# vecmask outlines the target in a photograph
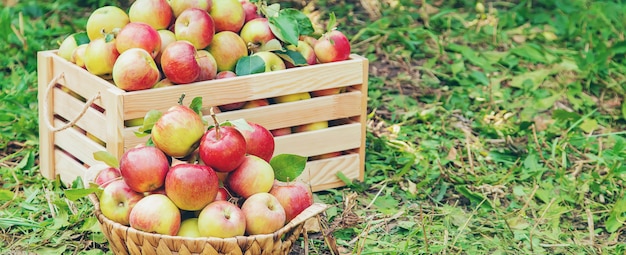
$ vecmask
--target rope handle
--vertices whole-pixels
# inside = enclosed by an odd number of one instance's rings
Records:
[[[49,108],[49,100],[52,94],[52,89],[57,82],[62,78],[65,78],[64,73],[62,72],[51,80],[46,89],[44,100],[44,112],[45,110],[44,119],[45,123],[50,131],[54,133],[60,131],[64,130],[76,124],[78,120],[83,117],[86,112],[94,101],[101,98],[100,91],[90,99],[86,101],[82,109],[77,116],[67,123],[59,127],[54,127],[54,124],[51,122],[50,117],[52,114]]]

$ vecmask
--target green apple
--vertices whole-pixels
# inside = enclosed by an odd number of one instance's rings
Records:
[[[84,57],[84,61],[86,69],[91,73],[95,75],[102,75],[111,74],[115,63],[119,55],[119,53],[115,45],[115,39],[107,42],[104,38],[97,38],[99,39],[92,40],[87,46],[85,50]]]
[[[197,237],[201,237],[199,230],[198,222],[198,218],[193,217],[195,218],[190,218],[186,219],[181,222],[180,227],[178,231],[177,236],[189,237],[193,237],[193,238]]]
[[[120,29],[130,22],[129,17],[125,11],[118,7],[114,6],[103,6],[93,11],[90,15],[87,21],[86,26],[86,31],[89,38],[92,41],[99,38],[103,38],[105,34],[113,32],[114,29]]]
[[[258,52],[253,54],[253,56],[258,56],[262,58],[265,64],[265,72],[275,71],[287,69],[283,60],[283,59],[278,56],[277,54],[271,52],[265,51],[261,51],[263,52]]]

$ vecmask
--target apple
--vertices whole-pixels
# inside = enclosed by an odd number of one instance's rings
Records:
[[[125,11],[118,7],[114,6],[103,6],[93,11],[90,15],[86,23],[86,31],[89,38],[92,41],[99,38],[103,38],[107,34],[112,32],[116,29],[120,29],[130,22],[129,17]]]
[[[76,48],[81,45],[85,45],[89,43],[89,38],[85,32],[81,32],[79,33],[75,33],[71,34],[64,39],[60,45],[57,54],[68,61],[71,61],[73,53]]]
[[[312,192],[309,186],[300,181],[282,182],[275,179],[272,189],[268,192],[276,198],[284,209],[286,214],[286,219],[285,223],[289,222],[308,207],[312,205],[314,201]]]
[[[203,163],[211,167],[216,171],[223,172],[229,172],[234,170],[244,161],[246,152],[246,144],[245,139],[239,130],[232,126],[221,126],[217,125],[209,129],[203,136],[200,141],[199,149],[199,155]]]
[[[148,24],[156,30],[162,29],[166,29],[171,23],[174,17],[172,10],[167,0],[135,0],[131,5],[129,9],[128,14],[130,22],[142,22]]]
[[[155,58],[154,58],[156,63],[160,65],[161,61],[161,56],[164,49],[172,43],[176,41],[177,41],[175,34],[171,31],[169,30],[163,29],[157,31],[161,40],[161,49]]]
[[[144,118],[142,117],[138,118],[130,119],[124,121],[124,125],[125,127],[142,126],[144,122]]]
[[[297,101],[309,99],[311,98],[311,95],[307,92],[301,92],[299,93],[289,94],[275,97],[273,100],[276,103],[283,103]]]
[[[128,91],[142,90],[152,88],[160,79],[160,72],[154,60],[149,52],[141,48],[132,48],[127,50],[118,57],[113,67],[112,74],[115,85],[121,89]]]
[[[341,93],[345,90],[345,87],[337,87],[335,88],[331,88],[313,91],[310,92],[310,95],[313,97],[326,96],[335,95]]]
[[[301,35],[299,38],[300,41],[303,41],[310,45],[312,48],[316,44],[318,40],[316,38],[309,35]]]
[[[245,100],[244,102],[239,102],[231,103],[223,105],[218,106],[221,111],[230,111],[240,109],[246,104]]]
[[[268,162],[270,161],[274,153],[275,144],[273,135],[270,131],[263,126],[257,123],[247,121],[252,130],[246,129],[239,129],[246,141],[246,153],[257,156],[263,159]]]
[[[344,154],[340,151],[335,151],[337,152],[331,152],[318,155],[308,158],[311,160],[315,160],[326,159],[337,157],[342,155]]]
[[[233,171],[228,174],[225,181],[225,185],[229,190],[246,199],[256,193],[269,192],[273,184],[274,178],[274,173],[273,169],[269,163],[260,157],[252,155],[246,155],[244,161]]]
[[[172,43],[162,52],[161,63],[162,70],[166,77],[176,84],[187,84],[195,81],[200,74],[200,67],[196,59],[196,50],[193,44],[187,41],[177,41]]]
[[[166,235],[175,235],[177,234],[181,224],[181,214],[179,209],[166,195],[158,194],[150,194],[137,202],[130,213],[129,222],[131,227],[141,231]]]
[[[129,23],[120,30],[115,39],[116,50],[121,54],[130,49],[135,48],[140,48],[146,50],[152,58],[156,57],[161,48],[161,41],[159,33],[152,27],[146,23],[136,22]]]
[[[100,208],[103,215],[109,219],[123,225],[129,225],[129,219],[133,208],[144,196],[140,193],[135,191],[129,187],[125,181],[121,179],[117,179],[105,186],[99,198]]]
[[[172,83],[170,79],[166,78],[165,78],[163,79],[162,79],[153,86],[152,88],[159,88],[171,86],[175,85],[176,84]]]
[[[287,69],[286,68],[284,61],[277,54],[267,51],[263,51],[261,52],[257,52],[252,55],[254,56],[258,56],[262,58],[265,64],[265,72],[275,71]]]
[[[252,3],[248,0],[240,0],[240,2],[244,11],[245,18],[244,23],[244,24],[253,19],[262,17],[262,15],[258,13],[258,7],[253,3]]]
[[[217,74],[217,63],[214,57],[208,51],[204,50],[197,50],[197,61],[200,67],[200,73],[196,81],[201,81],[212,80],[216,78]]]
[[[271,130],[270,131],[274,137],[276,137],[290,134],[292,133],[291,128],[292,127],[286,127],[282,128],[279,128]]]
[[[215,33],[215,29],[214,22],[211,16],[204,10],[196,8],[190,8],[183,11],[178,17],[175,22],[174,32],[177,40],[185,40],[190,42],[194,45],[196,49],[204,49],[210,44]]]
[[[314,51],[320,63],[326,63],[340,61],[348,59],[351,51],[351,46],[349,41],[345,35],[341,32],[337,30],[334,30],[324,34],[315,44],[314,47]]]
[[[328,122],[326,121],[320,121],[318,122],[310,123],[297,126],[293,127],[293,132],[296,133],[304,132],[309,131],[319,130],[323,129],[328,128]]]
[[[222,172],[216,171],[217,176],[220,181],[220,183],[223,183],[225,180],[229,172]],[[228,192],[229,194],[230,196],[230,192]]]
[[[220,79],[236,77],[237,76],[235,72],[227,70],[225,71],[218,72],[215,79]]]
[[[313,65],[317,63],[317,58],[315,54],[315,52],[312,46],[305,42],[300,40],[297,45],[291,45],[291,44],[286,46],[286,49],[296,51],[302,54],[308,65]],[[286,62],[286,66],[289,67],[293,67],[294,65],[290,62]]]
[[[246,217],[241,209],[234,204],[227,201],[216,201],[207,205],[200,213],[198,217],[198,224],[200,235],[206,237],[211,237],[226,238],[244,235],[246,230]]]
[[[199,230],[198,222],[198,218],[194,217],[192,218],[188,218],[182,221],[180,225],[180,227],[176,235],[179,236],[196,238],[194,237],[201,237]]]
[[[120,171],[123,178],[132,189],[138,192],[146,192],[155,190],[163,186],[165,181],[165,177],[169,169],[170,164],[165,154],[160,150],[155,147],[147,146],[135,147],[127,150],[120,159]]]
[[[115,180],[121,179],[121,174],[119,169],[112,167],[109,166],[100,170],[99,170],[93,181],[96,184],[103,188]]]
[[[82,68],[86,68],[85,65],[84,59],[85,53],[86,47],[87,49],[88,44],[85,44],[77,46],[74,50],[73,50],[70,61],[78,66]]]
[[[252,100],[245,103],[242,108],[245,109],[249,109],[257,107],[266,106],[270,104],[268,100],[266,99],[255,99],[257,100]]]
[[[249,49],[256,52],[258,48],[263,46],[269,41],[276,38],[270,28],[269,22],[267,18],[256,18],[245,23],[241,29],[240,36],[244,41]]]
[[[213,0],[213,4],[210,10],[210,16],[214,19],[216,32],[227,31],[238,33],[244,24],[245,20],[245,15],[244,10],[241,3],[237,0]]]
[[[214,201],[218,192],[219,184],[218,178],[213,169],[207,166],[197,164],[183,163],[170,168],[165,180],[165,190],[167,195],[179,209],[191,211],[200,210],[210,203]]]
[[[230,195],[226,188],[222,187],[219,187],[215,198],[215,201],[228,201],[230,197]]]
[[[156,147],[168,155],[177,158],[181,158],[186,156],[193,152],[196,148],[205,131],[205,127],[200,115],[187,106],[181,105],[171,106],[155,123],[151,131],[152,139]]]
[[[84,53],[84,59],[83,59],[86,69],[91,73],[95,75],[102,75],[111,74],[114,65],[119,53],[116,48],[115,43],[115,39],[108,42],[105,41],[105,38],[97,38],[99,39],[92,40],[87,46]]]
[[[175,17],[179,17],[180,14],[186,10],[192,8],[197,8],[203,10],[207,12],[212,9],[213,1],[211,0],[169,0],[169,3]]]
[[[242,205],[241,209],[246,219],[246,234],[250,235],[265,234],[269,234],[274,232],[281,228],[285,225],[286,214],[284,209],[276,197],[266,192],[255,194],[247,198]]]
[[[212,54],[216,61],[218,66],[218,72],[225,71],[234,71],[237,62],[240,58],[248,55],[248,52],[246,44],[241,37],[237,34],[233,32],[229,31],[223,31],[215,34],[210,44],[207,49]]]

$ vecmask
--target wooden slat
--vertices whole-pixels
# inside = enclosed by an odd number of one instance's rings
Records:
[[[40,145],[39,156],[40,171],[45,178],[52,178],[56,175],[55,170],[54,139],[53,134],[45,123],[45,119],[47,118],[51,120],[53,118],[53,114],[49,111],[45,111],[44,109],[52,109],[54,101],[50,100],[48,104],[44,104],[46,96],[45,92],[50,82],[53,78],[52,69],[51,52],[39,52],[37,56],[38,60],[37,70],[38,74],[38,80],[39,124],[39,141]]]
[[[359,152],[360,158],[358,178],[360,181],[364,181],[365,173],[365,157],[366,149],[365,151],[366,137],[366,127],[365,123],[367,122],[367,108],[368,100],[367,96],[361,98],[361,112],[360,116],[353,119],[363,124],[361,128],[361,139],[362,143],[358,150]],[[361,92],[367,95],[368,91],[368,80],[369,74],[368,72],[369,68],[368,61],[366,58],[362,63],[363,74],[362,78],[363,80],[361,85],[355,86],[361,89]]]
[[[64,150],[77,158],[81,161],[89,165],[100,163],[93,158],[93,153],[98,151],[102,151],[106,150],[106,149],[94,141],[90,139],[83,134],[73,128],[69,128],[58,132],[54,133],[55,144]],[[65,123],[57,119],[55,121],[55,125],[62,125]]]
[[[53,94],[55,99],[54,112],[67,120],[71,120],[77,117],[84,106],[84,103],[58,88],[55,88]],[[102,128],[107,125],[105,121],[105,116],[97,110],[91,107],[89,108],[76,124],[78,126],[82,129],[92,134],[102,140],[106,140],[106,129]]]
[[[325,129],[311,131],[281,136],[275,138],[276,146],[274,155],[285,153],[295,154],[308,157],[310,156],[319,155],[331,152],[342,151],[357,148],[362,145],[360,130],[361,130],[362,123],[354,123],[344,125],[336,126]]]
[[[342,186],[346,185],[337,177],[337,173],[340,172],[350,179],[360,179],[359,169],[361,158],[359,154],[348,154],[337,157],[307,162],[307,165],[304,171],[298,179],[306,183],[311,184],[313,192]]]
[[[54,153],[56,160],[55,168],[60,175],[61,181],[64,183],[70,183],[74,181],[78,176],[82,177],[87,169],[82,164],[71,157],[59,149],[55,149]]]

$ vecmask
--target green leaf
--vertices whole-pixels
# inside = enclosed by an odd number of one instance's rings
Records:
[[[242,118],[238,119],[227,121],[233,126],[239,130],[242,131],[252,131],[254,130],[246,120]]]
[[[276,51],[275,53],[283,59],[289,62],[295,66],[303,66],[308,65],[307,61],[306,60],[300,52],[291,50],[285,50],[281,51]]]
[[[483,85],[489,85],[489,80],[486,76],[485,73],[477,71],[473,71],[470,75],[474,80]]]
[[[119,162],[117,158],[113,155],[107,151],[99,151],[93,153],[94,159],[99,161],[103,162],[109,166],[116,168],[120,167],[119,166]]]
[[[280,10],[280,4],[276,3],[272,4],[263,8],[261,8],[262,13],[264,13],[266,17],[273,17],[278,15]]]
[[[287,8],[287,9],[280,10],[279,15],[283,16],[284,15],[291,17],[295,20],[298,27],[299,35],[308,35],[314,32],[314,29],[310,19],[304,13],[299,10],[292,8]]]
[[[272,39],[267,42],[259,47],[255,52],[268,51],[273,51],[282,50],[283,48],[282,44],[281,43],[278,39]]]
[[[265,63],[262,58],[258,56],[253,55],[251,56],[245,56],[241,58],[237,61],[236,68],[235,72],[237,76],[241,76],[265,72]]]
[[[454,187],[457,191],[468,199],[474,204],[478,205],[480,203],[481,207],[489,209],[493,209],[493,208],[489,200],[479,193],[471,191],[464,185],[458,185]]]
[[[202,111],[201,113],[202,105],[202,97],[195,97],[192,101],[190,105],[189,106],[191,109],[202,117]]]
[[[12,199],[13,199],[15,193],[12,191],[4,189],[0,189],[0,201],[8,201]]]
[[[280,181],[286,182],[295,180],[304,170],[307,162],[307,157],[305,157],[293,154],[280,154],[275,156],[270,160],[270,164],[274,170],[275,178]]]
[[[299,28],[297,22],[294,17],[282,15],[277,16],[268,18],[269,22],[270,28],[273,33],[278,39],[282,41],[290,44],[297,45],[299,38]]]
[[[336,173],[336,176],[343,182],[348,186],[352,186],[353,183],[352,180],[347,177],[343,172],[340,171]]]
[[[90,40],[86,32],[78,32],[74,34],[73,37],[75,41],[77,46],[79,45],[86,44],[90,42]]]
[[[624,199],[620,199],[622,200],[617,201],[611,211],[605,223],[606,226],[606,230],[611,233],[612,233],[616,231],[622,227],[623,223],[626,219],[625,215],[626,211],[626,200]]]
[[[143,126],[142,126],[137,130],[139,131],[134,133],[141,138],[140,134],[150,134],[152,129],[154,125],[162,115],[162,112],[161,112],[157,110],[151,110],[146,113],[146,114],[144,118]]]
[[[105,35],[104,39],[106,43],[108,43],[114,40],[115,38],[114,34],[110,33],[109,33]]]
[[[329,18],[328,23],[326,29],[327,32],[332,30],[336,28],[336,23],[337,25],[336,18],[336,17],[333,11],[329,14]]]
[[[79,188],[77,189],[70,189],[64,190],[64,193],[67,198],[72,201],[76,201],[81,198],[85,197],[93,193],[96,193],[102,189],[98,188]]]

